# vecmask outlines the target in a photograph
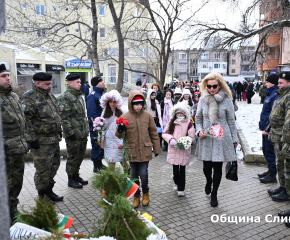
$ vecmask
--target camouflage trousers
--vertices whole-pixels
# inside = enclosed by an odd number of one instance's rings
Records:
[[[87,138],[83,138],[85,139],[80,139],[74,140],[66,139],[66,143],[68,156],[66,166],[66,171],[69,177],[71,178],[74,174],[79,172],[82,161],[83,161],[86,150],[87,142]]]
[[[55,144],[51,144],[47,145],[40,144],[40,148],[38,149],[31,149],[31,151],[33,158],[34,166],[36,170],[34,178],[35,185],[37,190],[42,190],[46,188],[49,184],[51,184],[55,183],[54,178],[60,165],[60,152],[59,143]]]
[[[21,191],[23,183],[24,167],[25,162],[24,161],[24,154],[6,154],[6,163],[7,183],[7,189],[9,198],[9,202],[10,212],[12,213],[16,212],[17,208],[17,204],[19,203],[18,197]]]
[[[290,144],[288,143],[283,143],[283,147],[281,151],[282,156],[283,154],[284,160],[284,168],[285,186],[286,190],[288,195],[290,196]]]
[[[279,142],[275,142],[274,145],[274,149],[276,157],[276,167],[278,175],[279,182],[282,187],[285,187],[285,182],[284,165],[284,157],[281,153],[280,149],[279,148]]]

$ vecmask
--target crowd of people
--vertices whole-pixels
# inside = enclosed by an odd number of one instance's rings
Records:
[[[93,172],[98,173],[105,167],[102,162],[103,157],[107,160],[110,168],[114,169],[116,163],[119,161],[140,187],[134,195],[132,207],[140,206],[142,192],[142,205],[147,206],[150,201],[148,178],[148,167],[153,153],[156,158],[162,150],[167,153],[167,161],[173,167],[173,189],[180,197],[185,196],[186,168],[191,159],[191,147],[183,150],[178,149],[178,138],[189,137],[196,146],[197,159],[203,161],[203,171],[206,181],[204,190],[206,195],[210,195],[210,205],[214,207],[218,206],[217,195],[222,176],[222,163],[237,160],[235,150],[239,142],[235,121],[235,100],[241,101],[244,91],[249,104],[254,87],[249,83],[227,83],[219,73],[210,73],[200,82],[178,82],[165,86],[162,91],[158,84],[153,84],[146,94],[146,98],[141,90],[142,83],[137,82],[138,90],[131,91],[128,98],[128,112],[123,107],[123,98],[117,90],[104,93],[104,83],[101,77],[91,78],[92,92],[87,82],[83,86],[85,101],[82,95],[80,74],[72,73],[65,77],[68,84],[66,91],[57,98],[50,92],[52,75],[42,72],[33,75],[33,88],[19,98],[11,89],[9,73],[3,63],[0,67],[0,95],[6,163],[10,213],[12,223],[17,215],[18,197],[22,188],[24,169],[24,154],[30,150],[36,170],[34,180],[39,197],[47,196],[53,204],[64,199],[53,191],[54,179],[60,164],[60,150],[59,143],[64,137],[68,153],[66,172],[68,176],[68,187],[81,188],[89,182],[81,177],[79,171],[86,151],[88,135],[92,145],[91,158],[94,164]],[[259,175],[261,182],[266,183],[276,182],[276,175],[278,171],[280,188],[268,191],[274,201],[290,201],[290,166],[288,166],[289,144],[289,106],[290,73],[286,72],[279,75],[269,75],[266,80],[266,95],[259,127],[263,135],[263,151],[268,164],[269,171]],[[104,118],[104,128],[102,141],[98,142],[98,135],[94,129],[94,120],[98,117]],[[223,127],[223,137],[219,139],[208,137],[207,130],[217,124]],[[116,121],[120,116],[128,121],[128,126],[118,125]],[[122,137],[124,130],[128,146],[124,149]],[[290,216],[290,211],[280,212],[279,216]],[[123,160],[123,151],[127,152],[128,159]]]

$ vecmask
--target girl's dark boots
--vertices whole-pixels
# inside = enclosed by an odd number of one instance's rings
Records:
[[[168,144],[165,140],[164,142],[164,146],[162,150],[162,151],[167,152],[168,150]]]

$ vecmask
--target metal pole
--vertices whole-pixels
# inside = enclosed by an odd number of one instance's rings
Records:
[[[173,84],[173,78],[174,64],[174,48],[173,46],[172,55],[172,78],[171,87]]]

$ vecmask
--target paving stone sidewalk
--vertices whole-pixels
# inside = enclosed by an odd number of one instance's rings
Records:
[[[249,164],[239,161],[239,182],[229,181],[223,176],[218,195],[219,204],[217,208],[210,207],[210,197],[204,194],[205,179],[202,169],[202,163],[192,156],[191,163],[187,168],[186,191],[185,197],[178,197],[176,192],[173,191],[172,170],[172,166],[166,163],[166,154],[164,152],[150,162],[149,169],[150,203],[148,207],[138,207],[141,213],[147,212],[153,216],[153,222],[159,225],[162,230],[164,230],[169,240],[196,239],[222,239],[220,240],[232,239],[236,240],[243,239],[271,239],[275,240],[280,239],[290,239],[290,229],[286,228],[283,223],[274,222],[266,223],[264,217],[268,214],[276,215],[278,211],[290,209],[290,204],[273,202],[267,193],[267,189],[277,187],[279,184],[261,184],[257,178],[257,174],[265,171],[266,167],[261,165]],[[55,180],[57,182],[54,189],[57,194],[64,195],[64,201],[56,204],[59,211],[74,218],[73,226],[71,228],[71,232],[77,231],[86,234],[91,233],[94,223],[101,214],[101,209],[96,208],[96,201],[101,195],[93,189],[90,185],[86,186],[81,190],[77,190],[67,187],[67,176],[65,170],[66,161],[61,161],[61,165]],[[35,205],[33,198],[37,197],[37,191],[35,190],[33,178],[35,170],[31,161],[25,164],[25,174],[24,185],[20,197],[20,203],[26,209]],[[253,222],[236,224],[227,222],[223,223],[219,222],[215,223],[211,222],[211,218],[212,214],[232,216],[247,216],[251,217],[260,216],[261,222],[257,223]],[[87,179],[93,176],[92,169],[93,165],[90,160],[85,160],[81,167],[81,176]]]

